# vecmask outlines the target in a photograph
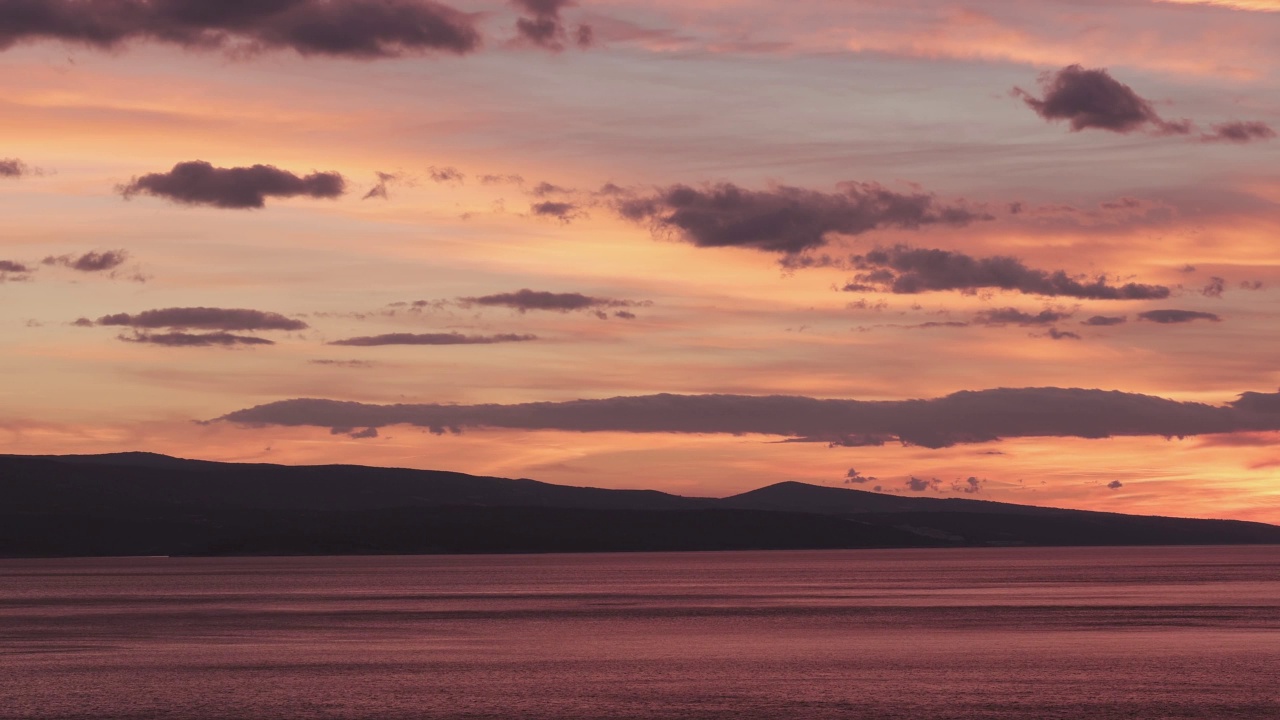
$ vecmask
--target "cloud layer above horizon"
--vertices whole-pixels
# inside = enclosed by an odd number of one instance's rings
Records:
[[[0,154],[0,362],[9,380],[0,419],[0,452],[156,451],[226,460],[403,465],[591,484],[722,495],[785,479],[1091,509],[1280,520],[1280,427],[1275,424],[1280,212],[1279,12],[1270,3],[1125,1],[1077,6],[1048,2],[793,3],[601,0],[0,0],[0,118],[6,128]]]

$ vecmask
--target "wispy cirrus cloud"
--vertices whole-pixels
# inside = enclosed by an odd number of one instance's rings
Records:
[[[129,253],[124,250],[108,250],[104,251],[92,251],[78,255],[47,256],[41,261],[43,265],[65,267],[79,272],[94,273],[109,271],[117,268],[129,260]]]
[[[163,198],[183,205],[204,205],[226,209],[258,209],[264,207],[267,197],[289,198],[301,196],[324,199],[338,198],[346,192],[346,180],[337,172],[316,172],[303,176],[268,165],[255,165],[248,167],[221,168],[204,161],[179,162],[168,172],[147,174],[133,179],[118,189],[126,199],[142,194]]]
[[[389,200],[390,196],[389,190],[390,186],[402,179],[400,174],[377,171],[375,173],[376,181],[374,185],[362,198],[363,200],[378,199]]]
[[[455,302],[462,307],[505,307],[524,313],[530,311],[545,311],[566,312],[612,308],[630,308],[646,304],[635,301],[591,296],[580,293],[559,293],[522,289],[515,292],[503,293],[474,297],[461,297]]]
[[[535,335],[522,334],[466,335],[455,332],[449,333],[428,333],[424,334],[394,333],[372,336],[357,337],[330,342],[329,345],[355,347],[370,347],[400,345],[417,346],[482,345],[535,341],[539,338]]]
[[[120,335],[119,339],[128,342],[169,347],[189,348],[202,347],[268,346],[276,344],[271,340],[250,336],[242,336],[224,332],[204,333],[185,333],[181,332],[159,333],[149,333],[142,332],[131,335]]]

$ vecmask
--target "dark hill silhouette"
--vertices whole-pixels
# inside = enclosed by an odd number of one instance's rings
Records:
[[[1052,545],[1280,543],[1280,527],[1248,522],[1147,517],[1035,507],[966,499],[909,498],[798,483],[782,483],[725,499],[689,498],[653,491],[610,490],[444,472],[342,465],[297,467],[265,464],[235,464],[179,459],[145,452],[87,456],[0,456],[0,556],[545,552]]]
[[[779,483],[723,499],[724,506],[746,509],[762,509],[823,514],[841,514],[915,512],[957,512],[997,514],[1043,515],[1074,511],[989,501],[958,498],[905,497],[843,488],[819,486],[791,481]]]

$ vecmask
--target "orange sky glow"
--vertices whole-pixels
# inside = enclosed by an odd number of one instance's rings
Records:
[[[520,2],[394,0],[396,5],[455,8],[480,41],[464,50],[403,38],[373,51],[314,45],[267,15],[201,28],[198,42],[142,25],[105,44],[56,25],[20,24],[0,0],[0,390],[0,452],[25,454],[148,451],[215,460],[301,464],[346,463],[452,470],[570,484],[722,496],[789,479],[903,495],[968,496],[1000,501],[1121,512],[1280,522],[1280,65],[1280,2],[1129,0],[1085,6],[1048,2],[820,2],[583,0],[550,4],[551,39],[519,35]],[[762,418],[774,397],[855,402],[827,427],[810,417]],[[688,418],[640,419],[612,398],[692,397]],[[206,161],[214,174],[192,181],[180,164]],[[1086,401],[1043,389],[1118,391]],[[314,418],[287,403],[330,400]],[[229,172],[263,165],[289,177]],[[939,479],[922,493],[910,490],[910,478]],[[982,402],[947,405],[958,392]]]

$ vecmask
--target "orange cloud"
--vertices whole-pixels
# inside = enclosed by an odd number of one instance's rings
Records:
[[[1274,0],[1156,0],[1159,2],[1175,4],[1204,5],[1216,6],[1242,10],[1273,12],[1280,12],[1280,1]]]

